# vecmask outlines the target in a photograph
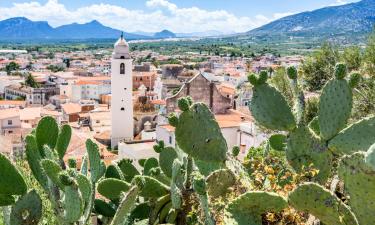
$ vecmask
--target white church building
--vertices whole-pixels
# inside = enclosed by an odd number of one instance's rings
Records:
[[[115,43],[111,61],[111,91],[112,95],[111,100],[111,118],[112,122],[111,135],[111,146],[113,147],[118,145],[119,141],[131,141],[133,138],[133,131],[134,127],[133,123],[133,113],[132,90],[132,60],[129,53],[129,46],[122,34],[120,39]]]

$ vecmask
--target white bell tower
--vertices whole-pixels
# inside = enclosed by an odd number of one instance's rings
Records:
[[[132,88],[132,60],[129,54],[129,46],[122,34],[119,40],[115,43],[111,61],[111,119],[112,125],[111,134],[111,147],[117,146],[119,141],[125,140],[128,141],[133,139],[133,132],[134,128],[133,113]]]

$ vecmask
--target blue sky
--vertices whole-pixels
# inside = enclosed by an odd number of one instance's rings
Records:
[[[357,1],[359,0],[78,0],[0,0],[0,19],[4,19],[17,16],[24,16],[34,20],[44,20],[49,22],[53,26],[57,26],[73,22],[83,23],[95,19],[109,26],[127,31],[145,31],[154,32],[163,29],[167,29],[177,32],[198,32],[210,30],[216,30],[224,32],[243,32],[262,25],[278,18],[295,13],[312,10],[326,6],[339,5]]]

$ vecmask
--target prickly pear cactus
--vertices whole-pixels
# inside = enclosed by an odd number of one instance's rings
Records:
[[[352,88],[354,84],[350,85],[347,80],[344,79],[346,75],[346,67],[342,64],[338,64],[335,73],[335,78],[329,81],[324,87],[320,99],[318,116],[309,124],[304,124],[303,118],[305,111],[304,96],[297,83],[297,73],[296,69],[288,68],[288,76],[291,80],[291,87],[293,90],[294,105],[293,109],[295,120],[293,114],[281,93],[274,88],[269,86],[264,80],[256,77],[256,75],[250,75],[249,80],[254,86],[253,90],[254,92],[253,98],[249,107],[254,117],[260,125],[273,130],[282,130],[290,132],[285,136],[277,134],[270,137],[269,144],[276,150],[286,150],[286,154],[289,164],[298,172],[302,172],[302,169],[310,167],[311,165],[319,171],[317,176],[312,179],[321,183],[325,183],[330,174],[332,166],[333,156],[332,152],[338,155],[349,154],[358,151],[366,151],[369,146],[375,142],[375,120],[372,118],[365,119],[342,130],[345,126],[350,115],[352,106]],[[353,77],[352,83],[357,83],[358,78]]]
[[[169,187],[155,179],[155,178],[147,176],[143,176],[137,175],[139,176],[135,176],[132,182],[132,186],[137,186],[139,191],[139,196],[147,198],[157,198],[165,195],[169,193],[170,192]]]
[[[0,153],[0,172],[1,170],[0,177],[0,195],[10,196],[13,195],[22,195],[26,193],[27,191],[27,187],[25,182],[22,176],[18,170],[16,168],[4,155]]]
[[[58,124],[54,118],[47,116],[48,117],[43,117],[39,122],[35,132],[37,143],[39,150],[43,149],[43,146],[46,145],[53,149],[55,146],[58,138],[59,132]]]
[[[182,171],[182,167],[183,167],[182,163],[177,159],[176,158],[173,162],[172,167],[172,171],[171,190],[171,201],[174,209],[180,209],[182,205],[182,195],[181,191],[183,187],[184,178],[183,180],[184,175]]]
[[[351,88],[348,83],[344,78],[346,75],[346,66],[342,64],[338,64],[336,67],[336,73],[335,71],[336,78],[329,81],[323,88],[319,103],[319,107],[318,116],[320,131],[320,135],[324,140],[328,140],[335,136],[342,128],[344,128],[350,116],[352,107],[352,92]]]
[[[332,193],[328,190],[317,184],[313,183],[306,183],[299,186],[292,192],[290,194],[288,198],[289,204],[296,209],[302,211],[306,211],[316,217],[325,224],[331,225],[348,225],[346,224],[354,225],[358,225],[357,219],[348,206],[346,205]],[[364,224],[370,224],[369,222]]]
[[[118,179],[112,178],[102,179],[98,184],[97,191],[103,196],[109,199],[113,200],[120,199],[122,191],[123,193],[127,192],[130,188],[130,184],[124,181]]]
[[[293,114],[287,102],[280,92],[278,92],[275,88],[270,86],[266,83],[266,79],[257,79],[255,75],[250,75],[249,80],[254,86],[253,90],[253,94],[252,98],[250,102],[249,108],[253,116],[259,124],[269,129],[276,130],[289,131],[295,129],[296,123]]]
[[[60,159],[63,159],[69,145],[72,133],[72,130],[70,126],[68,125],[63,125],[61,128],[57,138],[56,146],[56,150]]]
[[[204,176],[203,176],[199,174],[195,174],[194,176],[193,183],[193,188],[194,190],[198,195],[200,203],[200,205],[204,213],[204,217],[205,225],[215,225],[215,221],[211,213],[211,211],[209,207],[209,202],[207,192],[206,182]]]
[[[224,220],[224,224],[239,225],[262,225],[262,214],[269,212],[278,212],[282,210],[287,207],[287,201],[282,197],[274,193],[265,192],[259,191],[252,191],[241,195],[235,199],[226,207]]]
[[[132,180],[136,175],[140,175],[139,171],[136,168],[132,163],[132,161],[128,159],[122,159],[119,163],[118,161],[118,166],[122,172],[124,177],[125,181],[130,183]]]
[[[86,146],[89,160],[90,164],[90,167],[91,181],[95,183],[96,182],[105,174],[106,169],[105,165],[103,161],[101,161],[100,155],[98,147],[94,142],[89,139],[86,142]]]
[[[358,151],[366,151],[375,141],[375,116],[365,118],[349,126],[343,130],[335,137],[329,142],[329,149],[338,154],[351,154]]]
[[[313,164],[313,167],[319,170],[319,172],[316,177],[312,178],[323,184],[328,178],[330,174],[332,166],[332,162],[333,158],[332,154],[325,145],[316,137],[315,137],[307,127],[301,126],[291,132],[287,143],[287,147],[286,156],[289,163],[297,172],[303,171],[303,167]]]
[[[83,157],[81,170],[78,174],[76,162],[77,161],[70,159],[67,166],[64,160],[63,160],[71,139],[72,131],[68,125],[65,125],[60,128],[52,117],[43,117],[40,121],[34,133],[29,134],[25,139],[27,160],[33,175],[43,188],[46,194],[48,195],[54,209],[55,215],[60,224],[87,224],[90,218],[94,203],[96,187],[97,181],[104,175],[106,168],[100,156],[100,152],[98,146],[91,140],[86,140],[87,156]]]
[[[135,206],[137,197],[138,195],[138,188],[134,186],[134,187],[131,188],[122,199],[117,211],[111,223],[111,225],[122,225],[128,216],[128,215]]]
[[[372,187],[375,187],[375,166],[374,162],[375,154],[375,144],[366,153],[360,152],[349,155],[344,156],[340,161],[338,170],[339,176],[344,182],[344,189],[346,193],[350,196],[349,204],[351,208],[357,217],[359,224],[375,224],[375,217],[371,216],[374,210],[375,198],[375,193]]]
[[[13,225],[37,225],[39,222],[42,216],[42,202],[39,196],[34,189],[28,193],[22,196],[12,207],[12,208],[10,216],[10,224]]]
[[[160,167],[164,173],[165,174],[169,177],[172,177],[172,168],[173,162],[177,157],[178,159],[178,155],[175,149],[171,147],[167,147],[162,149],[159,155],[159,161]]]
[[[225,195],[229,190],[228,189],[235,184],[236,180],[236,178],[233,172],[227,169],[222,169],[215,171],[209,175],[206,179],[207,187],[207,191],[210,197],[217,197]]]
[[[181,110],[184,110],[179,117],[177,122],[175,134],[178,145],[185,153],[196,159],[205,161],[224,162],[226,158],[227,146],[226,142],[222,134],[219,126],[212,113],[206,105],[202,103],[196,103],[188,107],[183,106]],[[190,102],[185,99],[180,99],[179,102],[184,100],[184,104],[190,104]]]

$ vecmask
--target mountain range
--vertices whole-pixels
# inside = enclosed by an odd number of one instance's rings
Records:
[[[297,35],[306,36],[332,35],[341,34],[346,35],[350,35],[353,33],[367,33],[372,30],[375,20],[375,0],[363,0],[358,2],[343,5],[326,7],[312,11],[304,12],[282,18],[248,32],[246,34],[251,36],[264,35]]]
[[[15,17],[0,21],[0,40],[21,40],[44,39],[114,39],[119,37],[122,31],[108,27],[95,20],[82,24],[74,23],[53,28],[45,21],[32,21],[23,17]],[[149,36],[135,33],[124,32],[124,37],[129,40],[138,39],[168,38],[176,35],[168,30],[165,30]]]
[[[265,25],[242,34],[231,34],[234,36],[246,36],[250,37],[259,36],[276,36],[280,35],[289,36],[307,36],[318,37],[338,35],[351,35],[359,33],[367,33],[371,31],[375,22],[375,0],[364,0],[357,2],[343,5],[326,7],[312,11],[304,12],[285,17],[274,21]],[[120,30],[105,26],[96,20],[82,24],[74,23],[53,28],[45,21],[32,21],[23,17],[16,17],[0,21],[0,41],[25,40],[55,40],[62,39],[66,40],[83,39],[115,39],[121,34]],[[124,33],[125,38],[130,40],[139,39],[159,39],[181,37],[213,37],[228,36],[228,34],[218,31],[212,31],[192,33],[182,33],[176,34],[168,30],[164,30],[156,33],[144,32]]]

